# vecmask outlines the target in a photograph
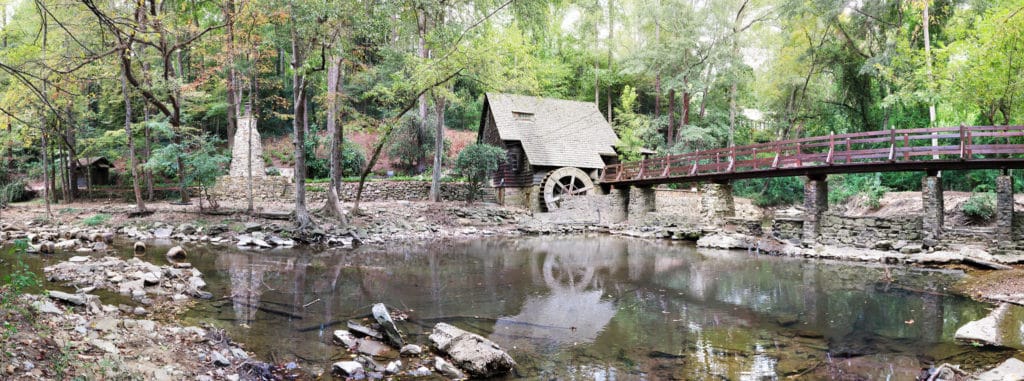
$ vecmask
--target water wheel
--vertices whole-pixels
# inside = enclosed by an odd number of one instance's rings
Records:
[[[562,167],[548,173],[542,182],[542,198],[543,204],[548,211],[559,209],[565,200],[572,197],[589,193],[594,188],[594,184],[590,177],[581,169],[573,167]]]

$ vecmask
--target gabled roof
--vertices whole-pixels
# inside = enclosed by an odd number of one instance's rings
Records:
[[[605,164],[601,156],[616,156],[614,147],[619,141],[614,131],[594,103],[506,94],[487,93],[484,104],[483,118],[488,118],[488,109],[493,117],[501,140],[521,142],[530,165],[563,167],[567,166],[583,168],[603,168]],[[481,128],[487,124],[485,119],[481,123]]]
[[[95,166],[103,168],[114,168],[114,164],[104,157],[86,157],[77,159],[79,167]]]

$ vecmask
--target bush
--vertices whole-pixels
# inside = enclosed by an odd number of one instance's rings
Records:
[[[91,226],[89,227],[97,226],[103,224],[109,220],[112,217],[108,214],[99,213],[82,220],[82,224],[86,226]]]
[[[765,207],[796,204],[803,201],[803,184],[800,178],[792,177],[782,177],[780,178],[773,178],[742,180],[735,182],[735,189],[737,195],[750,198],[754,204],[761,207]]]
[[[499,165],[506,159],[506,154],[504,149],[486,144],[478,143],[467,146],[462,150],[456,160],[455,171],[465,178],[468,184],[468,190],[467,201],[471,202],[476,199],[481,189],[483,184],[491,173],[498,169]]]
[[[367,158],[362,146],[350,141],[345,141],[343,145],[342,162],[342,175],[354,176],[360,174],[367,162]]]
[[[996,202],[994,193],[987,192],[985,193],[974,193],[961,207],[962,212],[973,222],[984,222],[989,220],[995,216]]]
[[[29,289],[38,288],[41,284],[39,278],[22,260],[20,255],[24,253],[28,246],[27,240],[22,239],[14,240],[14,245],[7,250],[14,251],[17,255],[16,263],[12,266],[12,271],[7,275],[3,277],[3,286],[0,286],[0,305],[6,306],[23,293]]]

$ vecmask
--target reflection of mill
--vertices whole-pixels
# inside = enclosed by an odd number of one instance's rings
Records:
[[[614,270],[617,260],[622,253],[622,247],[605,240],[587,241],[532,241],[529,271],[535,280],[540,280],[548,290],[547,294],[528,296],[518,315],[500,318],[495,327],[495,334],[524,339],[531,342],[517,342],[516,345],[530,345],[542,340],[553,349],[560,346],[592,342],[616,314],[616,307],[611,300],[603,300],[605,281],[602,275]]]

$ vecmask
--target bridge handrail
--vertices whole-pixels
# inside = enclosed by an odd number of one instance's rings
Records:
[[[960,126],[954,127],[896,129],[811,137],[691,152],[605,166],[601,178],[604,183],[653,179],[682,178],[689,176],[813,166],[877,163],[927,159],[944,156],[948,159],[970,160],[977,155],[993,155],[1024,154],[1024,139],[1012,139],[1024,137],[1024,126]]]

